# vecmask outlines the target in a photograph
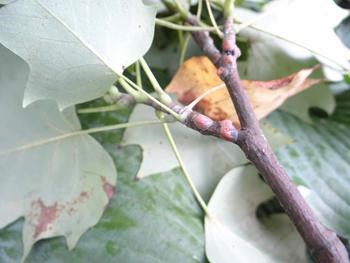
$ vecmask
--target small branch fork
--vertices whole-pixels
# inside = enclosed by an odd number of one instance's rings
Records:
[[[299,192],[289,178],[285,170],[279,163],[275,155],[266,140],[260,128],[252,107],[242,86],[237,67],[236,59],[240,56],[240,51],[236,44],[235,33],[233,27],[233,16],[228,16],[225,21],[224,28],[224,34],[222,46],[222,53],[216,48],[213,41],[208,32],[191,32],[192,36],[199,46],[217,67],[217,72],[220,77],[225,83],[238,115],[241,126],[241,130],[235,130],[232,142],[237,144],[242,150],[250,161],[254,164],[274,193],[306,243],[312,255],[317,262],[328,263],[342,263],[349,262],[348,255],[344,246],[335,233],[331,231],[321,224]],[[190,14],[187,18],[188,24],[195,26],[199,25],[197,18]]]
[[[231,142],[236,142],[238,137],[238,130],[235,128],[230,120],[215,121],[208,117],[198,112],[192,110],[192,109],[173,102],[172,102],[167,106],[176,113],[180,115],[181,121],[183,124],[192,129],[199,132],[204,135],[208,135],[216,137]],[[134,96],[124,93],[120,93],[116,96],[114,96],[113,101],[109,101],[126,107],[134,104],[141,103],[150,106],[155,109],[164,112],[164,113],[169,113],[159,105],[150,100],[137,101]]]

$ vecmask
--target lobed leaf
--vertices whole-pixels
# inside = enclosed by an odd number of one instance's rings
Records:
[[[133,146],[117,149],[114,144],[105,144],[113,158],[118,168],[118,179],[117,194],[111,201],[107,210],[98,224],[82,236],[75,249],[70,252],[66,249],[61,239],[47,240],[36,245],[28,258],[27,263],[55,262],[59,263],[82,262],[101,262],[105,263],[120,262],[143,262],[147,263],[162,262],[205,262],[204,245],[204,235],[202,219],[203,215],[191,192],[180,170],[176,169],[149,177],[138,181],[134,178],[141,160],[141,152],[139,147]],[[13,263],[18,262],[20,242],[20,221],[0,233],[0,262]]]
[[[154,7],[144,5],[141,1],[116,0],[92,1],[77,0],[73,1],[38,0],[18,0],[0,9],[0,42],[5,46],[25,60],[29,64],[30,72],[23,102],[24,107],[35,101],[45,99],[55,100],[61,109],[102,96],[117,79],[117,75],[143,55],[149,47],[153,38],[155,15],[156,11]]]
[[[29,70],[25,62],[0,45],[0,61],[5,63],[0,63],[0,121],[2,125],[0,132],[0,183],[0,229],[21,217],[25,217],[23,228],[23,242],[24,246],[23,259],[29,253],[32,246],[38,240],[55,236],[65,236],[70,250],[74,247],[80,237],[87,229],[96,224],[113,194],[116,177],[116,171],[112,160],[105,150],[92,138],[87,135],[79,135],[73,136],[75,132],[80,130],[80,124],[73,108],[68,108],[61,113],[52,101],[39,102],[23,110],[22,105],[23,90],[28,76]]]

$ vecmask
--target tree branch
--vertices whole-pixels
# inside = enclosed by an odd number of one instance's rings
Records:
[[[200,113],[176,103],[172,102],[167,106],[175,112],[179,114],[182,120],[182,124],[194,130],[199,132],[204,135],[208,135],[212,136],[231,142],[236,142],[238,137],[238,130],[235,128],[230,120],[215,121],[208,117]],[[120,93],[114,97],[112,102],[118,105],[127,107],[138,103],[132,95],[123,93]],[[167,113],[164,109],[157,104],[150,100],[146,100],[141,103],[150,106],[155,109]]]
[[[311,253],[317,262],[328,263],[340,263],[349,262],[348,256],[345,248],[335,233],[323,226],[307,204],[295,186],[290,180],[285,170],[279,163],[276,157],[264,136],[249,100],[243,88],[237,68],[236,60],[240,55],[240,51],[236,44],[235,35],[233,28],[233,17],[228,17],[225,22],[224,29],[224,37],[222,47],[223,51],[221,54],[214,44],[208,32],[191,32],[194,39],[204,52],[216,66],[218,70],[218,74],[225,83],[236,110],[241,125],[241,129],[238,133],[237,141],[233,141],[238,144],[249,160],[254,164],[274,193],[306,243]],[[188,17],[187,22],[192,25],[198,25],[196,17],[192,15]]]

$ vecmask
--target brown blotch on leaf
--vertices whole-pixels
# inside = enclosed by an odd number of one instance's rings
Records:
[[[115,192],[115,188],[114,185],[110,184],[107,180],[106,177],[102,176],[101,179],[103,183],[103,189],[106,194],[109,200],[110,199],[113,197],[113,196]]]
[[[41,199],[36,200],[38,201],[33,202],[33,206],[37,209],[39,210],[38,219],[37,223],[35,224],[34,235],[33,234],[34,239],[36,238],[42,233],[48,230],[51,223],[58,217],[59,207],[57,203],[51,206],[46,206]]]

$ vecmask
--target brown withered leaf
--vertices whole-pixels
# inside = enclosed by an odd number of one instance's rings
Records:
[[[320,82],[320,79],[308,79],[309,75],[316,69],[314,68],[303,69],[291,75],[276,80],[264,81],[242,80],[242,83],[248,95],[256,115],[259,120],[263,118],[277,108],[282,105],[285,100],[294,95]],[[201,57],[193,57],[187,60],[179,69],[170,83],[166,88],[167,92],[176,94],[180,103],[187,105],[208,90],[223,83],[217,74],[217,69],[207,57],[203,56]],[[195,109],[215,120],[230,119],[237,126],[239,126],[239,121],[226,88],[221,88],[206,96],[196,105]]]

